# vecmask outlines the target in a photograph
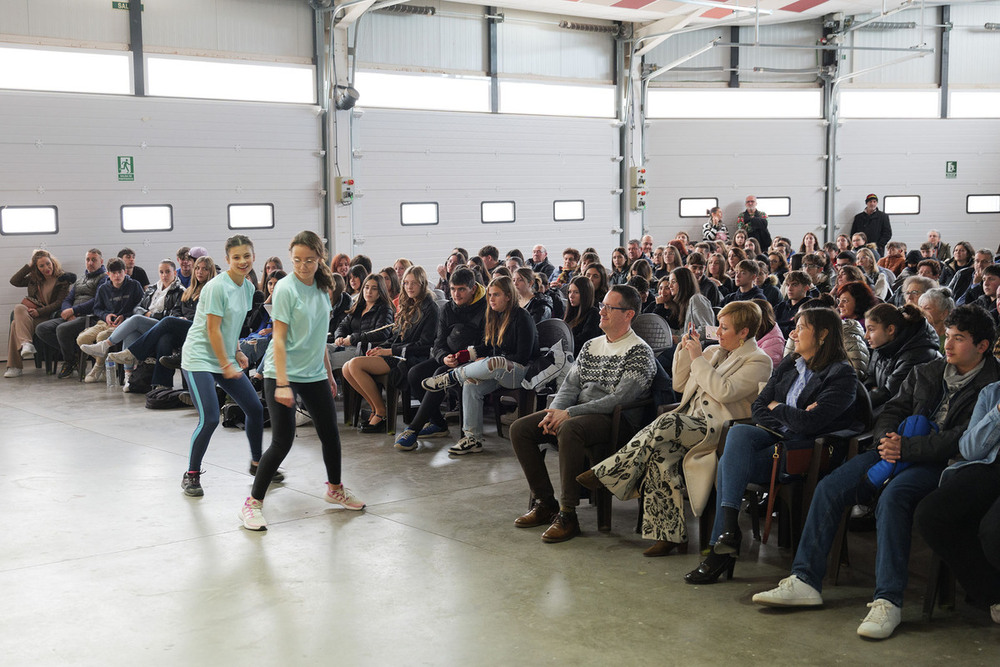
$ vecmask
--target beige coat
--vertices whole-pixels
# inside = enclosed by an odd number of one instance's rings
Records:
[[[751,414],[751,405],[758,395],[760,389],[769,379],[772,369],[772,360],[758,348],[755,340],[750,338],[739,348],[726,356],[726,352],[718,345],[707,348],[700,357],[692,361],[689,353],[678,349],[673,360],[673,389],[684,394],[676,413],[697,414],[691,402],[697,395],[705,404],[701,406],[707,418],[707,433],[705,439],[688,451],[683,460],[683,469],[690,502],[695,515],[700,516],[708,501],[715,482],[717,463],[716,449],[723,424],[727,420],[748,418]]]

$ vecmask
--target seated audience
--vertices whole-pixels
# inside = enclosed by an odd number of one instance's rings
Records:
[[[135,252],[132,248],[125,247],[119,251],[117,257],[123,261],[125,265],[126,275],[138,282],[144,290],[150,283],[148,276],[144,269],[135,264],[136,256]]]
[[[4,373],[5,378],[20,377],[23,373],[23,359],[33,359],[37,351],[32,341],[37,326],[51,318],[57,311],[69,292],[70,286],[69,275],[64,273],[58,260],[46,250],[39,249],[33,252],[29,263],[20,268],[10,279],[10,284],[15,287],[27,289],[27,296],[13,308],[8,340],[7,367]]]
[[[462,438],[448,450],[451,455],[463,455],[483,451],[483,401],[486,395],[499,388],[511,389],[520,387],[529,362],[539,354],[537,330],[531,316],[519,306],[512,281],[505,277],[493,279],[487,289],[488,308],[486,312],[483,338],[474,346],[468,348],[468,354],[456,356],[461,365],[423,381],[423,388],[430,392],[441,392],[451,386],[458,385],[462,387]],[[571,284],[571,290],[581,284],[591,285],[588,279],[577,276]]]
[[[556,269],[549,260],[547,250],[544,246],[539,244],[532,247],[532,254],[530,266],[535,273],[541,274],[546,282],[551,282],[554,276]]]
[[[718,465],[716,512],[708,556],[696,569],[684,576],[688,584],[714,584],[723,573],[732,578],[736,557],[741,550],[742,536],[738,521],[742,501],[748,482],[766,484],[770,478],[774,445],[781,440],[801,440],[811,438],[832,428],[846,428],[852,420],[850,416],[855,396],[856,374],[846,359],[839,316],[829,308],[801,309],[791,336],[795,346],[795,353],[784,358],[775,369],[766,385],[752,405],[753,424],[738,424],[730,428],[723,453]]]
[[[997,301],[998,289],[1000,289],[1000,265],[992,264],[984,269],[981,285],[982,295],[970,303],[980,306],[989,313],[996,321]]]
[[[884,301],[889,296],[891,283],[895,281],[895,275],[887,269],[880,269],[876,262],[874,254],[869,248],[860,248],[857,253],[857,267],[862,270],[864,278],[876,297]]]
[[[612,287],[602,303],[601,316],[602,336],[592,339],[585,344],[549,408],[520,418],[511,425],[510,440],[529,486],[533,499],[531,509],[513,522],[519,528],[547,526],[541,540],[550,543],[563,542],[581,534],[576,512],[581,488],[576,479],[586,468],[586,446],[608,443],[612,433],[612,415],[615,407],[641,398],[647,394],[656,371],[656,365],[651,348],[631,330],[631,323],[639,311],[639,295],[632,287],[617,285]],[[561,492],[557,503],[541,447],[545,443],[557,443]],[[627,437],[636,432],[635,415],[627,411],[620,427]]]
[[[710,255],[707,262],[707,278],[715,285],[723,299],[731,292],[735,290],[735,284],[732,279],[728,274],[728,265],[724,254],[716,252]]]
[[[699,336],[704,336],[706,327],[715,325],[715,316],[711,304],[700,292],[695,281],[693,273],[687,267],[680,267],[671,272],[668,279],[668,283],[671,299],[671,307],[667,319],[672,329],[681,333],[688,332],[693,327]]]
[[[595,263],[588,266],[584,272],[584,276],[591,280],[594,288],[595,296],[595,302],[600,302],[609,289],[610,285],[606,269],[601,263]]]
[[[698,251],[694,251],[689,254],[686,260],[686,265],[691,271],[695,278],[700,292],[709,302],[713,308],[721,307],[723,297],[718,286],[706,275],[706,255]]]
[[[402,284],[402,280],[406,270],[414,265],[408,258],[398,258],[393,264],[393,269],[396,274],[400,284]]]
[[[786,275],[785,284],[785,298],[774,308],[776,321],[784,337],[787,337],[794,325],[794,318],[801,306],[806,300],[813,285],[809,275],[804,271],[791,271]]]
[[[629,263],[627,253],[624,247],[617,247],[611,252],[612,270],[609,280],[611,285],[624,284],[628,281],[628,267]]]
[[[864,330],[864,314],[878,302],[868,284],[864,282],[847,282],[839,287],[836,292],[838,310],[842,318],[846,320],[856,320]]]
[[[813,497],[789,577],[781,581],[777,588],[754,595],[753,602],[769,606],[800,607],[823,605],[822,586],[829,553],[843,512],[860,494],[871,493],[870,468],[883,461],[893,468],[886,484],[880,484],[876,515],[877,545],[875,569],[875,591],[868,614],[856,632],[869,639],[887,639],[901,622],[901,608],[907,583],[913,514],[918,503],[937,487],[941,474],[951,458],[959,453],[959,439],[969,426],[979,393],[990,384],[1000,380],[1000,363],[987,353],[996,334],[992,321],[978,308],[965,306],[957,308],[947,320],[946,358],[915,367],[875,421],[874,434],[879,447],[857,455],[836,468],[820,482]],[[913,418],[925,424],[926,435],[899,435],[905,422]]]
[[[766,298],[763,292],[756,284],[759,267],[755,260],[744,259],[738,263],[735,274],[734,280],[736,289],[724,298],[724,305],[736,301],[749,301],[758,298],[764,299]]]
[[[363,265],[355,265],[350,267],[347,279],[347,294],[351,297],[353,302],[356,302],[360,296],[362,285],[369,273]]]
[[[896,300],[899,302],[895,305],[902,305],[906,303],[917,306],[920,296],[930,289],[939,286],[934,280],[920,275],[914,275],[907,278],[903,281],[901,290]]]
[[[959,294],[953,290],[958,305],[962,305],[966,303],[972,303],[984,295],[983,280],[986,268],[994,263],[993,253],[987,248],[983,248],[975,252],[973,264],[973,272],[970,286],[967,289],[963,294]]]
[[[343,377],[368,403],[372,410],[369,422],[360,428],[363,433],[386,433],[386,406],[374,377],[389,374],[389,382],[393,381],[392,369],[402,364],[402,370],[421,363],[429,358],[431,347],[435,339],[439,317],[439,310],[430,292],[426,272],[422,267],[409,267],[405,273],[391,337],[368,350],[365,356],[357,356],[345,362],[342,369]]]
[[[456,250],[451,253],[445,263],[437,267],[437,271],[439,278],[436,289],[442,290],[445,294],[446,298],[450,298],[448,292],[450,281],[450,276],[456,268],[466,264],[468,260],[465,255]],[[487,256],[479,255],[482,257],[485,265]],[[494,268],[500,264],[494,264]],[[492,271],[492,268],[487,270]]]
[[[576,478],[580,484],[595,491],[604,486],[620,499],[627,500],[641,495],[643,500],[642,537],[657,541],[643,553],[646,557],[665,556],[676,549],[681,553],[687,553],[687,534],[683,498],[686,489],[695,515],[700,516],[709,500],[715,482],[717,445],[724,421],[749,417],[752,402],[761,384],[766,382],[771,372],[771,361],[757,346],[753,334],[760,326],[760,311],[754,302],[736,302],[725,306],[719,315],[719,343],[702,350],[698,334],[688,329],[681,339],[672,364],[673,388],[683,394],[679,407],[662,415],[641,431],[622,449]]]
[[[754,334],[758,348],[770,358],[775,368],[780,362],[784,355],[785,338],[776,322],[773,309],[767,301],[762,299],[758,299],[753,301],[759,308],[761,312],[761,319],[758,329]]]
[[[946,322],[948,317],[954,309],[956,304],[948,287],[934,287],[920,296],[917,303],[918,308],[929,325],[939,337],[939,349],[942,354],[944,353]]]
[[[360,295],[352,308],[336,330],[330,356],[332,369],[341,369],[349,359],[365,354],[367,350],[362,348],[384,342],[392,337],[394,311],[387,292],[384,279],[381,275],[373,274],[364,279]]]
[[[109,261],[107,268],[108,279],[98,288],[95,299],[93,313],[97,319],[96,323],[80,332],[76,340],[77,346],[88,345],[110,337],[114,330],[128,318],[142,299],[143,291],[138,282],[128,277],[126,273],[124,263],[121,259],[116,258]],[[105,380],[105,365],[97,362],[84,379],[88,383],[99,382]]]
[[[483,261],[486,273],[489,274],[499,265],[499,251],[494,245],[486,245],[481,248],[477,254]],[[468,257],[468,253],[461,253],[467,257]]]
[[[755,285],[757,285],[764,295],[764,299],[768,301],[773,306],[780,302],[782,297],[778,288],[776,280],[769,272],[769,266],[767,262],[763,260],[757,260],[756,262],[758,269],[755,279]]]
[[[904,256],[906,251],[906,245],[897,241],[890,241],[886,246],[887,254],[877,261],[877,265],[882,268],[886,268],[896,276],[900,275],[899,274],[906,265],[906,260]]]
[[[574,354],[578,355],[584,343],[592,338],[601,335],[600,324],[600,315],[594,300],[593,283],[585,277],[579,276],[572,280],[567,291],[568,297],[568,305],[565,313],[564,320],[572,331],[574,339]]]
[[[536,325],[542,321],[552,317],[552,301],[548,294],[536,292],[536,274],[531,268],[521,267],[514,272],[513,282],[516,292],[518,305],[529,313]]]
[[[333,273],[341,275],[346,281],[350,271],[351,263],[350,258],[347,254],[339,253],[332,258],[331,267]]]
[[[728,237],[728,230],[723,221],[723,212],[721,208],[717,206],[712,208],[708,212],[708,218],[704,224],[702,230],[702,235],[704,240],[709,241],[721,240],[726,241]]]
[[[571,280],[579,275],[579,265],[581,254],[576,248],[568,247],[563,252],[563,263],[552,284],[559,287],[567,285]]]
[[[916,367],[940,358],[938,335],[918,309],[910,305],[899,307],[889,304],[878,304],[866,312],[866,339],[871,347],[871,355],[865,385],[869,392],[873,408],[878,409],[894,396],[911,370]]]
[[[401,292],[401,282],[396,273],[394,267],[385,267],[378,273],[384,278],[389,296],[394,308],[397,308]]]

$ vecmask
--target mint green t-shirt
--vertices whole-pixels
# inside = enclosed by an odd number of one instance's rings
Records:
[[[308,286],[301,282],[293,273],[277,281],[272,296],[271,318],[275,322],[281,321],[287,325],[286,350],[286,373],[289,381],[306,383],[327,380],[327,373],[324,361],[327,350],[326,344],[330,315],[332,308],[329,295],[315,284]],[[274,344],[267,348],[264,359],[264,374],[266,378],[277,379],[274,361]]]
[[[223,272],[208,282],[202,289],[195,316],[182,349],[182,369],[190,371],[206,371],[220,374],[222,370],[212,349],[207,330],[207,318],[208,314],[221,316],[221,332],[227,358],[234,363],[241,329],[247,314],[252,307],[255,289],[251,280],[245,279],[242,285],[235,284],[227,272]]]

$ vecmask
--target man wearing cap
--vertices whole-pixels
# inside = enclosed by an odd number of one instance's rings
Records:
[[[864,233],[868,241],[876,244],[879,255],[885,255],[885,245],[891,240],[892,232],[888,215],[878,209],[878,198],[876,194],[870,194],[865,198],[866,206],[864,210],[855,216],[851,230],[851,236],[859,232]]]

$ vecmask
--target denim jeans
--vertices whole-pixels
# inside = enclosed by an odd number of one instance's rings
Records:
[[[123,348],[127,348],[143,334],[153,328],[159,322],[156,319],[140,315],[132,315],[120,325],[114,329],[109,339],[113,345],[121,343]]]
[[[463,432],[481,441],[483,437],[483,401],[485,396],[501,387],[509,389],[518,388],[525,375],[525,367],[501,357],[490,357],[470,363],[457,369],[456,374],[463,385]]]
[[[765,483],[769,481],[773,462],[773,447],[778,438],[764,430],[747,424],[736,424],[729,430],[725,444],[723,455],[719,462],[717,472],[717,502],[715,519],[709,543],[714,545],[717,538],[723,531],[723,517],[722,506],[739,510],[748,483]]]
[[[182,347],[188,331],[192,325],[192,321],[173,316],[166,316],[147,332],[127,346],[129,350],[140,362],[151,357],[157,358],[170,355],[176,350]],[[153,385],[173,387],[174,371],[163,366],[158,361],[155,365],[152,381]]]
[[[876,587],[873,599],[883,598],[897,606],[902,606],[903,594],[907,584],[912,525],[915,509],[920,500],[937,487],[943,465],[918,464],[905,469],[890,481],[879,498],[876,507],[877,552],[876,557]],[[819,483],[809,509],[802,536],[792,566],[792,573],[817,590],[821,590],[827,566],[827,557],[845,509],[853,504],[862,475],[881,458],[875,450],[860,454],[834,470]]]

